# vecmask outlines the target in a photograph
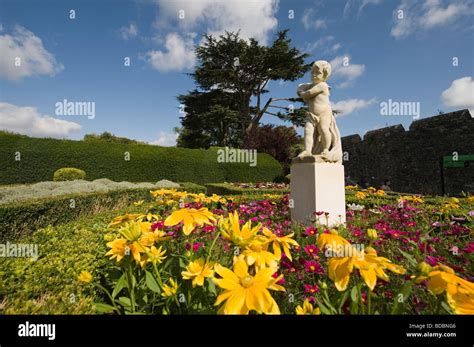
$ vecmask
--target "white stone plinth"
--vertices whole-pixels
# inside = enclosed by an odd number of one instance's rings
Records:
[[[345,185],[344,166],[336,163],[318,163],[311,157],[293,160],[291,167],[291,185],[290,204],[292,220],[305,223],[310,224],[312,218],[318,218],[313,215],[313,212],[318,211],[329,212],[328,216],[323,215],[319,217],[319,223],[331,227],[341,224],[345,224],[346,219],[345,206]]]

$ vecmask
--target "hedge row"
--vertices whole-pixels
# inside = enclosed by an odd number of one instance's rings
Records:
[[[151,201],[152,197],[150,193],[150,189],[134,189],[132,190],[119,190],[107,192],[87,193],[33,200],[28,202],[23,202],[0,205],[0,242],[7,240],[16,240],[41,228],[51,225],[63,224],[76,219],[81,216],[94,214],[109,210],[113,210],[123,208],[138,200]],[[205,187],[191,183],[181,183],[179,190],[185,190],[189,192],[198,193],[205,192]]]
[[[101,141],[80,141],[32,138],[22,135],[0,132],[0,184],[27,183],[51,180],[56,170],[65,167],[74,167],[85,171],[88,179],[108,178],[114,181],[149,182],[155,182],[162,179],[166,179],[176,182],[188,181],[197,183],[218,182],[265,182],[272,181],[281,174],[282,169],[280,164],[268,154],[260,153],[257,158],[257,165],[253,167],[245,163],[221,163],[217,161],[218,154],[216,150],[190,149],[154,146],[143,144],[114,144]]]
[[[250,195],[255,196],[253,195],[274,194],[284,194],[289,193],[289,189],[264,189],[242,188],[238,187],[231,184],[225,183],[209,183],[205,185],[208,194],[227,195]]]
[[[94,314],[93,301],[103,301],[103,293],[95,287],[83,283],[78,280],[78,275],[83,271],[89,271],[96,281],[105,276],[107,259],[104,255],[106,250],[104,235],[107,230],[107,225],[115,216],[127,213],[143,211],[142,208],[130,206],[122,210],[110,211],[92,216],[83,216],[75,221],[56,227],[49,226],[21,239],[16,243],[37,245],[38,259],[34,260],[24,257],[7,257],[2,259],[0,265],[0,314]]]

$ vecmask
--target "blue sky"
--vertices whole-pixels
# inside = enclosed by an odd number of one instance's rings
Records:
[[[438,109],[446,112],[466,108],[474,110],[474,2],[467,0],[452,1],[430,0],[334,0],[330,1],[254,0],[185,0],[128,1],[0,0],[0,128],[35,136],[46,136],[79,139],[85,134],[108,131],[118,135],[162,145],[173,145],[175,137],[172,129],[179,125],[179,105],[175,97],[194,88],[193,80],[185,74],[192,71],[195,61],[193,45],[199,44],[202,32],[220,33],[226,30],[240,30],[244,38],[253,37],[266,44],[271,43],[277,31],[287,28],[294,45],[311,55],[308,61],[323,59],[332,62],[333,73],[328,82],[332,89],[331,99],[335,108],[343,112],[336,120],[343,136],[401,123],[407,128],[415,115],[381,115],[381,101],[419,102],[421,119],[437,114]],[[84,115],[55,115],[55,104],[63,100],[95,102],[95,118],[91,119]],[[268,97],[294,97],[297,84],[309,81],[309,74],[295,82],[270,82]],[[264,116],[263,123],[283,124],[272,116]],[[124,57],[130,57],[131,66],[124,66]],[[71,10],[75,10],[75,19],[70,18]],[[21,66],[14,66],[19,56]]]

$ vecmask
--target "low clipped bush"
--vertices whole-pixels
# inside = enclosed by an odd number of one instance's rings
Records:
[[[83,170],[75,168],[62,168],[57,170],[56,170],[53,175],[53,181],[67,181],[80,180],[84,180],[86,176],[86,174]]]
[[[149,190],[164,188],[169,188],[169,185],[150,185],[148,184],[144,187],[136,187],[132,189],[125,188],[117,190],[79,193],[12,203],[0,205],[0,242],[7,240],[15,240],[32,233],[38,229],[43,228],[49,225],[58,225],[67,223],[85,215],[90,215],[110,210],[123,208],[131,203],[140,200],[149,201],[153,200]],[[188,183],[184,183],[176,190],[185,190],[189,192],[201,193],[205,192],[205,187],[196,184]],[[49,186],[57,182],[43,182],[37,184]]]
[[[261,188],[257,189],[253,188],[244,188],[236,186],[230,183],[210,183],[205,185],[207,190],[207,194],[228,195],[256,195],[271,194],[269,195],[278,194],[284,194],[289,193],[289,189],[271,188]]]

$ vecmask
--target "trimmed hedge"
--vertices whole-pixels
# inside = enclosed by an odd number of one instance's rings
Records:
[[[86,176],[86,174],[83,170],[75,168],[62,168],[57,170],[56,170],[53,175],[53,181],[65,181],[80,180],[84,180]]]
[[[74,220],[81,216],[95,214],[104,211],[123,208],[138,200],[152,201],[150,189],[142,189],[124,190],[120,190],[105,192],[88,193],[54,197],[50,198],[38,199],[16,203],[0,205],[0,242],[7,240],[15,240],[20,238],[48,225],[54,225],[63,224]],[[189,192],[198,193],[205,192],[205,187],[190,183],[182,183],[179,190],[185,190]]]
[[[108,260],[104,255],[106,251],[106,242],[103,235],[107,232],[107,225],[115,216],[127,213],[143,211],[143,208],[130,206],[122,210],[110,211],[92,216],[84,216],[73,222],[63,225],[54,227],[48,226],[17,242],[23,244],[33,244],[38,246],[38,259],[7,257],[2,259],[0,263],[0,302],[4,302],[0,310],[0,314],[92,314],[97,313],[92,304],[93,301],[104,301],[103,294],[100,290],[78,280],[78,275],[83,271],[89,271],[96,282],[106,275],[105,271]]]
[[[219,182],[239,182],[272,181],[281,174],[282,167],[274,158],[267,154],[262,153],[258,154],[258,164],[254,167],[244,163],[217,163],[217,151],[213,150],[175,148],[163,147],[141,144],[116,144],[97,141],[80,141],[34,138],[0,131],[0,184],[29,183],[43,181],[49,181],[53,172],[60,168],[67,167],[79,167],[87,172],[88,179],[93,180],[104,177],[116,181],[147,182],[155,182],[162,179],[166,179],[176,182],[184,182],[188,181],[196,183]],[[130,156],[127,162],[127,152]]]
[[[242,188],[226,183],[210,183],[205,185],[207,190],[207,194],[228,195],[253,195],[274,194],[285,194],[289,193],[289,189],[262,189]]]

